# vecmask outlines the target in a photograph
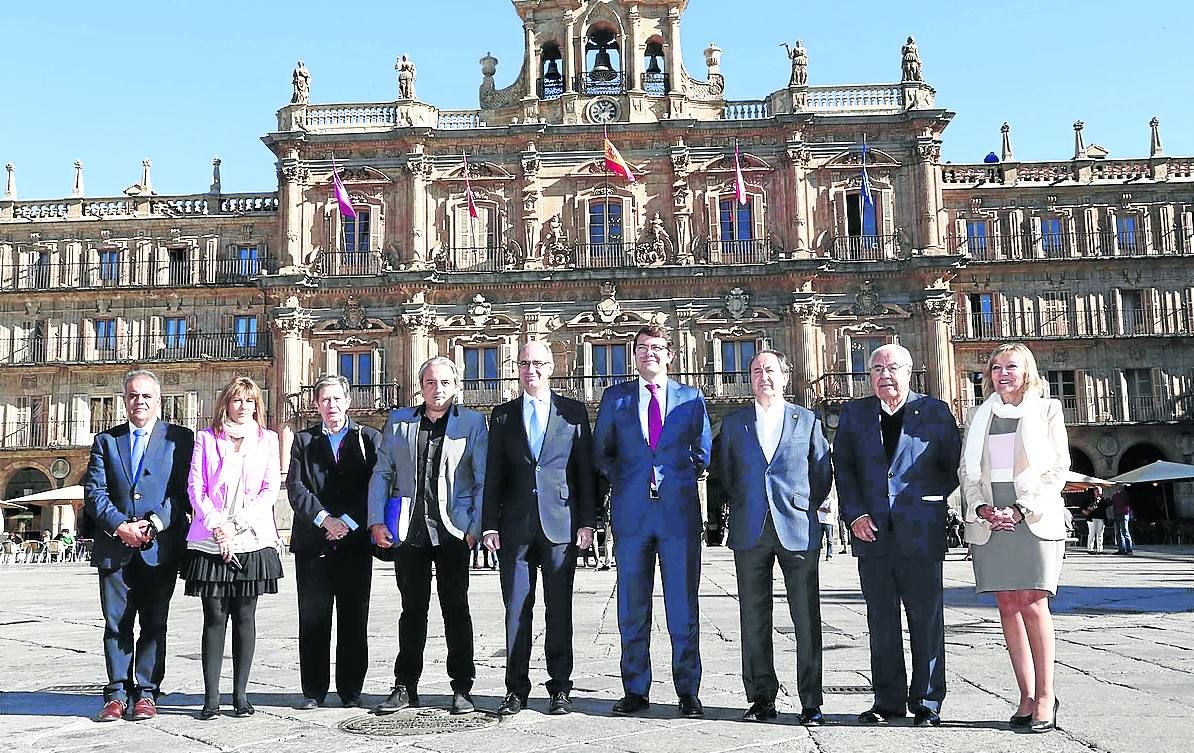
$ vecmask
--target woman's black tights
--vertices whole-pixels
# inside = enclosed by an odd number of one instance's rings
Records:
[[[249,673],[253,659],[255,644],[255,615],[257,596],[239,597],[205,597],[201,599],[204,617],[201,644],[201,656],[205,693],[205,706],[209,708],[219,708],[219,684],[224,650],[225,636],[229,615],[232,621],[233,707],[242,707],[247,701],[246,692]]]

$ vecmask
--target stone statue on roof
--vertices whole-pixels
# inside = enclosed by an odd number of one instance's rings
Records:
[[[398,76],[399,100],[412,100],[416,99],[415,88],[415,80],[417,73],[415,64],[405,52],[396,60],[395,68]]]
[[[310,82],[310,74],[303,61],[299,60],[293,71],[292,78],[292,82],[293,90],[291,104],[302,104],[304,105],[309,103]]]
[[[783,44],[791,61],[791,75],[789,87],[807,85],[808,56],[801,40],[797,40],[794,47],[789,47],[786,42]]]
[[[921,65],[921,61],[915,41],[913,37],[909,36],[906,43],[902,48],[902,82],[917,82],[922,81]]]

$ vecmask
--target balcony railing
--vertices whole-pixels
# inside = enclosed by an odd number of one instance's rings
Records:
[[[823,374],[809,385],[804,404],[811,405],[821,402],[838,403],[861,397],[868,397],[874,394],[870,373],[866,371],[854,371],[852,372],[831,372]],[[923,368],[912,371],[910,385],[913,391],[924,393],[926,372]]]
[[[551,78],[540,78],[538,81],[538,95],[541,100],[552,100],[560,98],[564,92],[564,78],[561,76]]]
[[[576,77],[575,82],[576,89],[579,93],[587,95],[614,95],[623,94],[625,87],[624,75],[620,72],[609,70],[586,72]]]
[[[367,412],[382,412],[404,405],[401,386],[396,383],[386,384],[363,384],[349,385],[350,413]],[[306,414],[317,413],[316,396],[314,392],[314,385],[305,385],[300,388],[297,405],[299,413]]]
[[[1161,255],[1181,255],[1190,253],[1191,245],[1184,233],[1175,230],[1149,240],[1142,232],[1126,233],[1107,231],[1046,233],[1037,235],[1016,233],[1009,234],[993,233],[979,236],[952,234],[947,238],[947,245],[953,252],[968,255],[973,261],[1019,261],[1135,257]]]
[[[670,90],[670,79],[667,73],[642,73],[640,79],[641,83],[641,87],[648,95],[655,96],[665,96]]]
[[[482,247],[455,247],[446,249],[445,253],[437,259],[436,266],[446,271],[455,272],[468,272],[499,271],[505,268],[505,251],[498,247],[480,246]]]
[[[166,288],[247,285],[262,274],[268,274],[276,268],[273,258],[264,256],[251,259],[199,259],[146,263],[128,259],[83,263],[71,262],[65,263],[0,265],[0,290],[38,291],[119,288]]]
[[[826,239],[825,244],[828,254],[833,260],[854,262],[863,261],[881,261],[898,259],[901,255],[898,235],[858,235],[830,237]]]
[[[1062,403],[1064,419],[1067,425],[1093,425],[1172,422],[1189,418],[1181,402],[1155,396],[1126,396],[1119,393],[1100,397],[1084,398],[1068,395],[1057,398]],[[972,396],[959,399],[955,406],[958,419],[964,425],[969,425],[977,408],[982,402],[982,398]]]
[[[268,359],[272,357],[272,343],[267,333],[213,333],[187,332],[183,334],[139,336],[118,335],[113,337],[31,337],[11,345],[0,344],[0,365],[28,365],[131,362],[160,363],[191,361],[227,361]]]
[[[772,260],[772,254],[770,243],[765,239],[750,239],[746,240],[721,240],[711,241],[709,245],[709,263],[734,265],[755,264],[765,264]]]
[[[368,250],[347,252],[335,250],[325,250],[319,254],[316,264],[316,273],[327,276],[366,276],[379,275],[384,271],[381,257],[376,253]]]
[[[633,244],[621,242],[592,244],[575,244],[573,255],[573,262],[577,267],[586,268],[613,268],[634,266],[634,258]]]
[[[50,421],[45,419],[17,420],[0,423],[0,450],[40,449],[66,447],[86,447],[91,445],[95,435],[127,420],[122,416],[88,417],[77,420],[67,419]],[[195,430],[199,421],[196,416],[169,417],[170,422]]]
[[[1068,307],[1064,311],[1008,312],[989,313],[972,311],[967,313],[961,311],[956,315],[953,340],[995,341],[1005,339],[1028,339],[1106,338],[1119,337],[1187,337],[1191,330],[1185,312],[1177,311],[1160,314],[1144,309],[1133,308],[1114,311],[1088,309],[1074,314]]]
[[[708,401],[732,402],[745,401],[753,398],[747,372],[721,371],[717,372],[686,372],[670,373],[669,378],[681,383],[697,387]],[[552,390],[562,395],[588,403],[599,403],[606,388],[638,378],[635,374],[622,375],[592,375],[551,377]],[[517,379],[509,377],[486,379],[463,379],[460,396],[462,404],[477,407],[490,407],[520,395],[521,388]]]

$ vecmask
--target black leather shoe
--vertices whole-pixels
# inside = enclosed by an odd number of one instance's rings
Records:
[[[255,714],[255,708],[246,700],[240,703],[235,705],[233,715],[238,718],[243,718],[251,716]]]
[[[409,707],[419,707],[418,694],[410,690],[406,686],[400,685],[396,685],[387,699],[377,706],[374,710],[376,714],[381,715],[394,713]]]
[[[315,698],[304,697],[302,701],[295,706],[295,710],[313,710],[318,708],[320,704]]]
[[[773,701],[769,700],[759,700],[752,703],[751,705],[742,716],[743,721],[761,722],[775,720],[778,714]]]
[[[561,691],[554,694],[551,699],[548,713],[552,715],[563,715],[571,713],[573,709],[573,704],[571,699],[569,693]]]
[[[518,713],[527,706],[527,699],[513,692],[509,692],[505,697],[503,701],[498,707],[497,714],[505,716],[513,715]]]
[[[1060,704],[1059,700],[1055,698],[1053,713],[1053,718],[1049,720],[1044,720],[1032,719],[1029,729],[1034,733],[1044,733],[1057,729],[1057,717]]]
[[[903,718],[906,714],[902,711],[886,711],[876,707],[872,707],[858,716],[858,723],[870,725],[885,723],[892,719]]]
[[[359,695],[349,695],[349,696],[341,698],[341,708],[358,708],[362,707],[362,702]]]
[[[806,726],[817,725],[824,725],[824,719],[820,708],[813,707],[803,709],[799,717],[799,723]]]
[[[218,716],[220,712],[218,707],[214,707],[203,706],[198,715],[198,719],[204,721],[210,720]]]
[[[704,716],[704,712],[703,707],[698,697],[694,694],[687,694],[679,697],[679,702],[678,707],[680,716],[686,718],[699,718]]]
[[[1030,713],[1026,715],[1012,715],[1009,719],[1009,726],[1012,728],[1026,728],[1031,726],[1032,722],[1032,717]]]
[[[613,705],[612,712],[615,715],[624,716],[636,714],[649,708],[649,701],[647,696],[635,694],[628,694]]]
[[[453,715],[460,715],[473,712],[475,708],[470,694],[465,692],[454,692],[449,712]]]
[[[921,707],[914,712],[914,726],[941,726],[941,719],[938,713],[925,707]]]

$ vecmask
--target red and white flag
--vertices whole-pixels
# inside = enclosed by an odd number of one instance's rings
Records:
[[[467,159],[467,154],[464,154],[464,166],[463,171],[465,179],[465,195],[469,216],[474,219],[478,218],[478,214],[473,195],[469,174],[469,169]]]
[[[741,167],[739,148],[736,143],[735,148],[734,162],[735,170],[735,195],[738,203],[743,206],[747,204],[747,196],[746,187]]]
[[[604,138],[604,157],[606,169],[622,177],[630,183],[637,182],[629,166],[620,153],[610,140],[606,131]]]
[[[338,203],[341,216],[357,220],[357,214],[347,191],[338,174],[338,170],[332,157],[333,171],[333,190]]]

